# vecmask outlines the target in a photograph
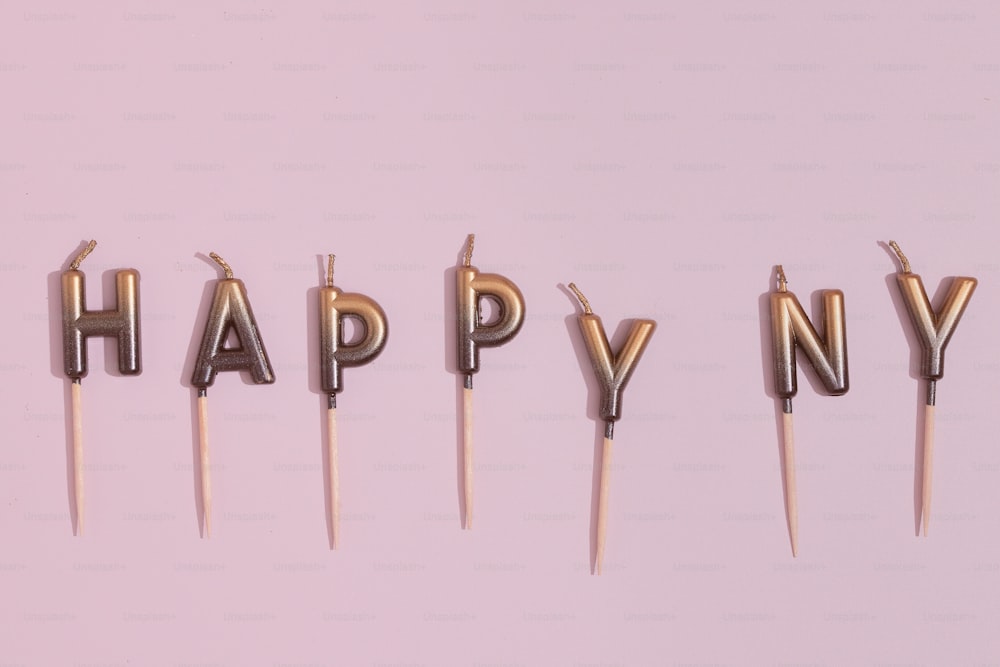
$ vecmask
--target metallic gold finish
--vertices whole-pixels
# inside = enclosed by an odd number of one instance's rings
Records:
[[[921,376],[931,381],[935,381],[943,378],[945,349],[958,324],[977,285],[977,279],[969,277],[957,277],[953,280],[939,313],[934,313],[919,275],[911,273],[899,273],[895,277],[915,331],[922,347]]]
[[[771,322],[776,396],[786,399],[784,412],[791,413],[790,400],[797,392],[796,346],[800,347],[805,353],[827,391],[833,395],[843,395],[849,389],[844,296],[840,290],[824,290],[822,294],[824,309],[824,327],[825,341],[816,331],[793,292],[781,291],[771,294]]]
[[[124,375],[137,375],[141,373],[140,321],[139,300],[139,272],[133,269],[124,269],[116,272],[116,288],[117,302],[115,310],[92,311],[86,310],[85,277],[83,272],[73,269],[63,273],[61,279],[64,357],[64,371],[69,378],[82,378],[88,375],[88,359],[86,341],[91,336],[117,338],[119,372]],[[85,257],[88,251],[80,254]]]
[[[323,391],[331,395],[343,389],[342,369],[367,364],[376,358],[384,348],[388,334],[388,326],[385,312],[373,299],[361,294],[343,292],[334,287],[324,287],[319,290],[320,326],[321,383]],[[345,343],[344,326],[346,319],[351,319],[363,327],[364,333],[361,341],[349,345]]]
[[[258,330],[243,282],[237,279],[220,279],[217,284],[192,378],[192,386],[206,388],[212,385],[218,371],[248,371],[256,384],[274,383],[275,377]],[[229,330],[234,330],[240,342],[240,347],[229,349],[224,347]]]
[[[525,312],[524,297],[515,284],[505,277],[496,274],[480,273],[474,266],[464,266],[456,268],[457,282],[457,305],[458,343],[457,358],[459,371],[467,375],[479,372],[479,348],[497,346],[507,342],[517,334],[523,323]],[[481,300],[488,297],[498,306],[500,315],[495,323],[487,325],[482,324]]]
[[[655,321],[646,319],[633,320],[627,339],[617,354],[612,353],[600,316],[585,313],[579,316],[578,320],[583,339],[596,376],[601,388],[600,417],[609,423],[621,418],[621,406],[623,392],[656,327]],[[613,437],[613,427],[609,427],[606,432],[608,438]]]

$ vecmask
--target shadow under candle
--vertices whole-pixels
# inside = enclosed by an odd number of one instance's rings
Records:
[[[444,286],[443,295],[442,321],[444,329],[443,343],[444,365],[447,372],[455,376],[455,399],[456,489],[459,511],[459,521],[462,528],[467,527],[467,510],[464,493],[465,483],[464,451],[463,447],[464,437],[463,427],[464,411],[464,373],[459,372],[457,364],[457,345],[456,278],[457,268],[464,260],[465,240],[457,254],[455,264],[447,268],[443,273]]]
[[[317,285],[308,289],[306,293],[306,321],[307,379],[309,391],[318,395],[318,438],[322,470],[323,500],[325,522],[329,549],[334,550],[335,538],[333,520],[329,500],[332,493],[332,482],[330,470],[329,433],[327,432],[329,401],[329,395],[322,390],[320,368],[319,311],[319,285],[325,285],[328,262],[327,255],[317,254],[316,258],[317,262]]]

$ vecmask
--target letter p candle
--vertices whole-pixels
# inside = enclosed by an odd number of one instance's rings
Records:
[[[472,483],[473,477],[473,440],[472,405],[473,375],[479,371],[479,348],[499,346],[511,340],[519,331],[523,323],[525,312],[525,303],[522,293],[512,281],[500,275],[479,272],[471,263],[475,234],[469,234],[464,262],[456,271],[457,285],[457,368],[464,376],[463,405],[463,441],[465,528],[471,530],[473,501]],[[482,316],[482,299],[488,299],[498,308],[499,316],[494,323],[484,323]]]
[[[319,290],[319,321],[321,376],[321,388],[328,396],[327,422],[328,430],[328,460],[330,483],[328,502],[332,534],[331,547],[337,549],[339,542],[339,524],[340,508],[337,422],[336,421],[337,394],[343,390],[342,368],[364,365],[374,360],[382,351],[387,341],[388,325],[385,313],[378,303],[363,294],[343,292],[334,286],[333,274],[335,256],[331,254],[328,258],[328,268],[325,287]],[[360,340],[349,344],[345,339],[344,325],[346,320],[351,320],[360,325],[363,333]]]
[[[776,270],[778,284],[777,291],[770,294],[770,308],[775,394],[782,402],[782,440],[784,459],[784,483],[786,514],[793,558],[798,554],[798,518],[792,399],[797,394],[797,370],[796,347],[804,352],[824,387],[832,395],[844,395],[849,387],[844,296],[840,290],[832,289],[822,291],[824,326],[823,337],[817,332],[794,293],[788,291],[786,278],[782,265],[777,265]]]

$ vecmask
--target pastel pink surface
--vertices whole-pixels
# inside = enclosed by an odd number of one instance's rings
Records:
[[[995,661],[1000,583],[1000,449],[997,264],[1000,134],[997,130],[998,8],[994,3],[792,4],[533,3],[219,4],[201,6],[51,2],[0,7],[0,216],[5,234],[0,276],[6,303],[0,362],[0,484],[2,661],[18,665],[707,665],[972,665]],[[801,552],[791,559],[783,507],[777,423],[762,352],[760,301],[779,262],[802,303],[822,287],[845,291],[852,390],[842,398],[819,396],[803,374],[795,409]],[[113,348],[94,340],[85,391],[86,534],[72,537],[66,442],[67,383],[60,370],[58,274],[90,237],[100,244],[85,264],[91,307],[113,303],[111,271],[132,266],[142,273],[144,373],[138,378],[115,377]],[[457,379],[451,372],[449,280],[469,231],[477,234],[474,264],[514,279],[528,302],[525,327],[509,345],[484,351],[476,386],[475,530],[460,530]],[[914,535],[918,386],[887,252],[876,241],[898,240],[932,295],[945,276],[974,275],[981,284],[948,349],[946,377],[938,386],[933,529],[927,540]],[[278,382],[258,388],[224,373],[211,389],[213,539],[199,538],[194,397],[187,384],[215,268],[204,255],[219,252],[246,284]],[[605,574],[590,576],[593,468],[602,433],[575,346],[577,304],[558,284],[580,286],[611,333],[628,317],[652,317],[660,326],[628,387],[616,432]],[[347,371],[338,404],[342,534],[338,551],[329,551],[324,480],[325,400],[318,394],[315,299],[328,251],[337,253],[337,284],[377,299],[390,318],[389,342],[373,365]]]

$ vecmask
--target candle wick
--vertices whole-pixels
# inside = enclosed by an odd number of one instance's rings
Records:
[[[776,270],[778,282],[778,291],[783,293],[787,291],[787,280],[782,265],[777,265]]]
[[[70,266],[70,270],[78,270],[80,265],[85,258],[93,251],[96,246],[96,240],[91,240],[89,243],[79,254],[73,261]]]
[[[226,279],[233,279],[234,275],[232,270],[226,261],[221,258],[217,253],[211,252],[209,256],[218,264],[222,267],[225,273]]]
[[[591,315],[593,312],[589,303],[589,302],[579,289],[575,285],[574,283],[569,283],[568,287],[570,288],[579,300],[584,309],[585,314]]]
[[[464,257],[464,266],[469,267],[471,266],[471,261],[474,245],[475,238],[475,234],[469,234],[467,238],[467,246],[466,251]]]
[[[901,264],[903,273],[911,273],[911,268],[908,260],[901,250],[898,244],[894,240],[890,240],[889,245],[897,255]]]
[[[335,254],[328,254],[328,264],[326,280],[328,287],[334,287],[334,282],[333,278],[334,274],[334,270]]]

